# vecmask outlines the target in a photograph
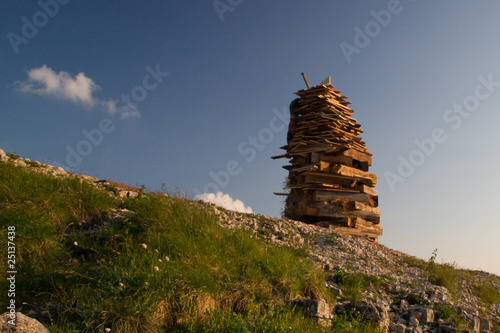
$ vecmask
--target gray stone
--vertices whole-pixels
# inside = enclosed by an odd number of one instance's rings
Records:
[[[492,305],[491,306],[490,308],[493,313],[496,314],[500,315],[500,303],[496,303]]]
[[[380,327],[384,327],[389,325],[389,314],[387,308],[379,306],[369,301],[358,301],[354,302],[348,302],[337,306],[334,310],[335,313],[344,313],[347,311],[359,311],[363,316],[365,320],[377,323]]]
[[[408,325],[411,326],[415,327],[419,326],[420,322],[419,320],[421,315],[420,312],[416,312],[418,313],[412,313],[412,314],[409,320]]]
[[[324,318],[328,319],[332,317],[330,313],[330,308],[327,302],[323,299],[300,299],[292,302],[292,304],[304,308],[306,315],[311,317]]]
[[[481,332],[486,331],[490,331],[492,328],[491,321],[486,318],[482,317],[479,317],[480,321],[480,330]]]
[[[423,307],[419,308],[416,308],[411,310],[411,314],[412,318],[414,316],[418,319],[419,323],[425,324],[433,322],[435,317],[434,309]]]
[[[446,324],[441,324],[438,329],[438,332],[441,333],[449,333],[460,332],[461,330],[454,327],[450,325]]]
[[[53,173],[57,175],[65,175],[67,172],[61,167],[56,167],[55,169],[54,167]]]
[[[26,162],[20,158],[19,158],[15,160],[13,160],[14,165],[18,166],[19,167],[26,167]]]
[[[389,332],[392,333],[406,333],[406,326],[402,324],[400,324],[390,323],[389,328]]]
[[[0,150],[0,161],[6,161],[8,158],[4,151],[1,148]]]
[[[418,326],[415,326],[411,327],[407,327],[407,328],[405,333],[423,333],[423,331],[422,327]]]
[[[121,198],[134,198],[138,196],[138,193],[133,191],[129,191],[121,190],[123,191],[119,191],[118,196]]]
[[[472,326],[473,332],[480,332],[480,319],[476,317],[475,318],[471,318],[473,319],[469,321],[471,326]]]
[[[17,332],[42,333],[50,333],[42,324],[35,319],[29,317],[19,312],[16,312],[15,315],[11,313],[6,312],[0,316],[0,332],[3,333]],[[11,325],[13,319],[15,322],[15,326]]]

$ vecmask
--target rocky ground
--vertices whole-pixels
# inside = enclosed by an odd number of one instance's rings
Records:
[[[293,247],[305,251],[330,277],[325,286],[333,291],[337,299],[335,304],[329,304],[323,299],[310,299],[294,300],[295,304],[305,307],[310,316],[316,316],[321,323],[327,326],[334,314],[358,315],[376,323],[390,332],[500,332],[500,303],[487,302],[479,296],[478,286],[489,286],[486,290],[492,289],[496,295],[500,294],[500,277],[486,272],[456,269],[451,265],[439,265],[432,260],[424,261],[362,238],[341,235],[333,230],[283,218],[279,219],[257,214],[247,214],[228,211],[212,204],[201,202],[192,202],[197,205],[204,205],[218,216],[219,224],[224,228],[245,230],[255,236],[275,245]],[[7,155],[0,148],[0,162],[9,161],[19,166],[31,168],[35,171],[59,177],[74,176],[60,168],[24,159],[11,154]],[[118,197],[138,195],[129,191],[123,191],[99,182],[95,177],[76,175],[82,180],[108,190],[110,194]],[[129,217],[133,212],[116,210],[107,214],[113,218],[113,222]],[[453,290],[446,289],[446,278],[452,279]],[[442,275],[433,276],[437,272]]]
[[[453,269],[452,265],[444,266],[457,273],[451,277],[458,279],[458,292],[452,293],[445,287],[436,283],[432,283],[429,277],[429,265],[437,264],[423,261],[411,256],[361,238],[342,235],[332,230],[287,219],[279,219],[257,214],[245,214],[223,210],[212,204],[207,204],[219,218],[220,226],[232,229],[243,229],[273,244],[304,249],[326,271],[331,272],[332,278],[326,285],[338,295],[336,306],[330,306],[322,300],[303,301],[308,307],[312,307],[314,315],[328,322],[331,315],[353,311],[358,311],[367,319],[378,322],[381,327],[387,327],[390,332],[451,332],[460,331],[453,322],[440,318],[439,314],[447,310],[452,311],[452,317],[462,322],[476,332],[488,332],[497,330],[500,320],[500,303],[486,306],[473,291],[478,280],[488,281],[500,292],[500,277],[484,272]],[[343,274],[347,277],[354,274],[363,276],[371,283],[359,296],[360,300],[345,300],[353,297],[345,297],[341,279]]]

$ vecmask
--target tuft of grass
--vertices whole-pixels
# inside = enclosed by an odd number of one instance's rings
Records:
[[[428,270],[429,280],[433,283],[445,287],[450,292],[452,296],[456,297],[459,293],[458,281],[461,275],[455,264],[444,263],[442,264],[436,264],[432,263],[434,264],[428,266]]]
[[[361,290],[364,286],[364,280],[358,275],[354,275],[349,274],[344,271],[337,271],[332,277],[332,281],[339,285],[343,293],[343,298],[347,300],[354,301],[361,299]]]
[[[15,152],[10,152],[6,153],[7,156],[12,159],[16,160],[20,158],[20,156]]]
[[[43,166],[39,163],[40,162],[29,160],[25,160],[25,163],[30,166],[36,168]]]
[[[437,312],[436,311],[437,316],[439,319],[443,319],[445,321],[452,321],[456,328],[461,329],[470,329],[469,323],[458,313],[455,310],[452,306],[448,304],[444,305],[434,304],[434,308]]]
[[[473,292],[476,296],[480,298],[481,302],[487,305],[495,304],[496,303],[500,303],[500,291],[492,285],[490,284],[486,281],[482,281],[474,287]]]
[[[425,299],[423,296],[416,294],[411,294],[407,297],[409,304],[413,305],[417,304],[421,304]]]
[[[437,249],[435,249],[428,261],[426,261],[412,257],[403,257],[402,262],[410,266],[419,268],[423,270],[430,282],[446,288],[454,298],[458,298],[461,289],[458,286],[458,281],[463,278],[463,275],[454,263],[443,263],[439,264],[435,262],[437,255]]]

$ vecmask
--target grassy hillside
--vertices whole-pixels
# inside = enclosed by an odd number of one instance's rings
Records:
[[[221,228],[212,212],[188,200],[159,194],[143,194],[135,198],[119,199],[75,176],[54,177],[34,172],[38,166],[20,168],[8,163],[0,163],[0,223],[2,234],[0,245],[3,252],[6,247],[8,225],[16,227],[16,291],[18,310],[40,320],[53,332],[103,332],[107,327],[113,332],[323,332],[377,332],[376,328],[364,322],[354,314],[334,318],[332,328],[322,328],[315,319],[305,318],[302,310],[290,306],[290,300],[306,297],[323,298],[334,304],[334,296],[325,287],[326,275],[300,250],[266,244],[242,231],[234,231]],[[5,309],[8,300],[3,292],[0,306]],[[2,278],[0,290],[7,290],[7,282]],[[129,214],[116,219],[120,213]]]

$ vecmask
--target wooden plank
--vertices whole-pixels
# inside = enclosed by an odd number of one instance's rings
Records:
[[[320,212],[320,210],[315,208],[308,207],[307,210],[307,215],[312,216],[318,216]]]
[[[369,166],[373,165],[372,164],[372,154],[366,151],[367,152],[363,152],[353,149],[347,149],[345,150],[340,152],[333,155],[340,155],[350,157],[359,161],[363,161],[368,162]]]
[[[354,185],[359,184],[363,184],[372,187],[374,186],[373,181],[371,178],[359,177],[354,177],[346,176],[338,174],[334,174],[325,172],[309,171],[302,173],[306,176],[309,175],[313,175],[325,177],[326,177],[332,180],[329,182],[334,182],[339,184],[343,181],[347,181]],[[327,182],[329,181],[325,181],[323,182]]]
[[[316,209],[314,216],[329,217],[339,218],[346,217],[352,218],[359,217],[374,223],[374,224],[378,224],[380,220],[379,214],[369,213],[371,212],[357,211],[344,211],[341,207],[337,207],[331,208],[326,207],[323,209]],[[310,215],[309,212],[308,210],[308,215]]]
[[[367,186],[362,184],[357,184],[357,185],[353,187],[360,192],[365,193],[367,193],[374,196],[377,196],[377,190],[372,187]]]
[[[353,158],[349,156],[339,155],[328,155],[322,154],[320,157],[321,161],[324,161],[330,163],[338,163],[349,166],[352,166],[353,162]]]
[[[325,191],[314,191],[315,201],[329,201],[337,199],[342,199],[352,201],[357,201],[362,203],[369,204],[371,195],[364,193],[353,193],[337,191],[334,190],[330,191]]]
[[[372,154],[368,152],[361,152],[357,150],[353,149],[348,149],[342,153],[343,155],[352,157],[357,160],[360,161],[364,161],[368,162],[371,167],[372,163]]]
[[[354,202],[354,205],[353,209],[356,210],[360,210],[368,213],[380,215],[380,209],[375,207],[372,207],[368,205],[364,204],[360,202]]]
[[[367,230],[355,228],[345,227],[335,227],[334,230],[340,233],[353,236],[360,236],[377,237],[382,235],[382,231],[376,230]]]
[[[323,183],[334,184],[338,185],[343,188],[349,189],[350,188],[354,181],[353,179],[341,179],[343,178],[336,179],[332,179],[332,177],[325,176],[321,175],[315,175],[305,174],[305,178],[304,182],[305,184],[314,183]]]
[[[330,166],[326,171],[350,177],[354,177],[365,178],[374,180],[375,183],[376,181],[376,176],[373,174],[366,171],[364,171],[348,166],[340,164],[330,164]]]
[[[378,230],[382,230],[382,229],[378,224],[374,224],[373,222],[365,220],[362,218],[357,217],[353,219],[352,220],[353,227],[355,227],[361,229],[367,229]]]
[[[299,165],[285,166],[284,168],[289,170],[291,172],[302,172],[312,170],[317,170],[319,166],[319,164],[317,163],[312,163],[314,164]]]
[[[327,169],[330,165],[330,163],[323,161],[318,162],[320,163],[319,168],[320,171]]]

